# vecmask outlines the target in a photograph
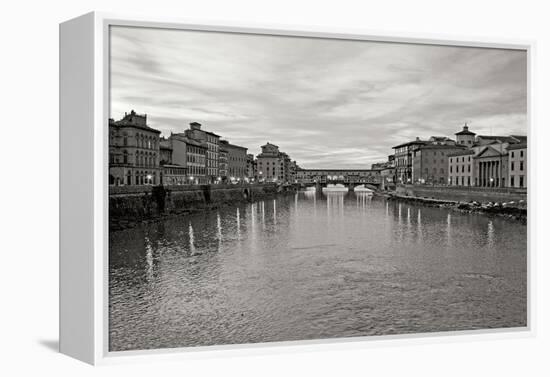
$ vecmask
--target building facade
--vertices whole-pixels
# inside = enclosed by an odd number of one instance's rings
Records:
[[[229,152],[223,141],[220,141],[219,152],[219,164],[218,162],[220,180],[223,184],[224,183],[228,181],[228,154]]]
[[[258,177],[257,176],[257,162],[253,154],[247,154],[247,178],[252,182],[256,181]]]
[[[474,156],[475,176],[475,185],[483,187],[506,187],[508,178],[508,155],[504,146],[497,144],[490,144],[492,145],[485,146]]]
[[[273,182],[282,181],[284,177],[284,165],[280,151],[278,146],[268,142],[265,145],[261,146],[262,152],[257,157],[258,180],[261,182]]]
[[[508,183],[509,187],[518,188],[527,188],[527,143],[518,143],[508,147],[509,175],[509,179]]]
[[[474,161],[475,151],[471,149],[463,149],[449,154],[448,157],[449,163],[447,184],[454,186],[472,186],[476,185],[474,166],[475,167]]]
[[[456,144],[470,148],[475,144],[475,136],[476,134],[470,131],[466,123],[463,127],[462,131],[455,133],[456,139]]]
[[[159,142],[160,153],[161,179],[161,184],[166,185],[182,185],[188,183],[187,176],[187,171],[186,164],[180,165],[173,163],[172,158],[173,151],[171,139],[161,138]]]
[[[447,141],[440,143],[434,143],[430,142],[426,144],[419,146],[412,152],[413,156],[412,171],[412,183],[417,184],[447,184],[449,173],[449,162],[448,155],[464,149],[464,148],[455,145],[451,139],[451,144]]]
[[[207,146],[206,156],[205,179],[207,183],[213,183],[219,180],[219,144],[220,136],[210,131],[203,130],[201,124],[197,122],[192,122],[189,129],[185,131],[185,135],[190,139],[202,144],[203,143]]]
[[[152,128],[147,125],[147,116],[137,114],[133,109],[130,113],[126,113],[122,119],[117,121],[109,119],[109,185],[155,185],[160,183],[160,154],[159,143],[160,131]]]
[[[520,162],[521,158],[527,154],[527,140],[526,136],[513,135],[509,136],[477,135],[469,130],[466,124],[461,131],[455,134],[457,138],[457,145],[466,146],[467,149],[449,155],[449,171],[448,184],[455,186],[502,187],[519,187],[526,184],[526,161]]]
[[[230,180],[234,182],[244,181],[247,176],[247,148],[240,146],[232,144],[226,141],[223,141],[223,145],[225,146],[228,151],[227,162],[228,163],[227,170],[227,174]]]
[[[207,171],[206,166],[208,148],[205,142],[188,138],[185,133],[179,133],[177,134],[172,134],[169,139],[171,143],[172,151],[172,164],[178,166],[185,168],[186,177],[185,182],[187,184],[204,184],[209,183],[206,172]]]
[[[404,143],[393,147],[394,151],[395,167],[395,181],[398,183],[412,183],[412,179],[413,155],[414,151],[421,146],[427,143],[426,141],[421,141],[418,137],[413,141]]]

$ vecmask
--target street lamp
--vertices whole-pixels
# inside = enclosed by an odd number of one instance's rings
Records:
[[[152,175],[150,174],[149,173],[146,177],[148,181],[149,184],[152,183]]]
[[[194,177],[192,176],[190,176],[191,185],[192,184],[193,184]]]

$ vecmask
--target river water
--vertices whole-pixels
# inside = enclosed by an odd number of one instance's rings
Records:
[[[110,234],[109,291],[109,339],[111,351],[329,338],[527,326],[527,227],[517,221],[402,203],[350,193],[304,193],[177,218]]]

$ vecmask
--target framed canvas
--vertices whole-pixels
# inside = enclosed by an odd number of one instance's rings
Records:
[[[533,134],[531,119],[532,43],[356,31],[227,24],[207,25],[175,20],[90,13],[60,24],[60,352],[92,364],[139,359],[260,352],[306,348],[374,346],[384,342],[454,341],[457,336],[468,339],[533,335],[531,284],[533,253],[529,245],[532,209],[529,161]]]

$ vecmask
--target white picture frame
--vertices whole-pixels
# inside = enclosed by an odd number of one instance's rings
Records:
[[[534,336],[535,330],[533,283],[534,279],[534,253],[532,239],[534,208],[532,201],[528,203],[529,226],[527,259],[528,287],[528,326],[524,329],[504,329],[352,338],[221,346],[114,352],[108,352],[108,186],[108,141],[107,134],[109,111],[109,42],[108,33],[110,26],[129,26],[293,36],[479,47],[517,49],[526,50],[528,62],[528,137],[535,138],[532,120],[533,67],[532,58],[535,46],[533,41],[475,39],[434,35],[369,32],[354,30],[227,23],[219,24],[202,24],[167,18],[149,18],[92,12],[60,24],[60,352],[91,364],[103,364],[123,361],[228,355],[245,353],[292,352],[295,346],[315,350],[378,346],[387,342],[404,343],[440,342]],[[533,159],[535,155],[533,142],[529,149],[529,159]],[[533,199],[533,185],[529,185],[528,194]]]

